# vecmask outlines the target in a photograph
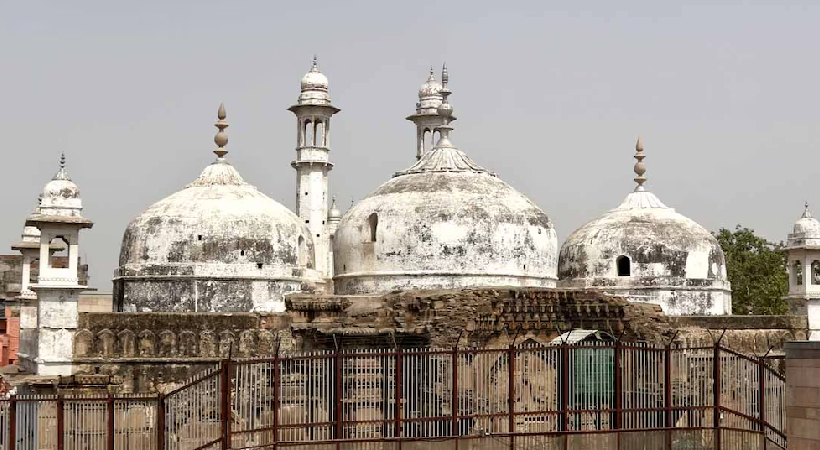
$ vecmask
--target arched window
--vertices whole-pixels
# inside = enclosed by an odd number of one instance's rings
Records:
[[[617,269],[618,273],[618,276],[631,276],[630,260],[628,256],[620,255],[616,260]]]
[[[306,258],[307,254],[306,253],[306,247],[305,240],[303,236],[299,236],[298,241],[298,263],[300,267],[305,267],[307,263]]]
[[[803,285],[803,270],[802,265],[800,261],[795,261],[794,264],[794,271],[796,283],[797,286]]]
[[[376,242],[377,231],[378,223],[378,217],[376,213],[372,213],[368,218],[370,233],[371,242]]]
[[[63,268],[67,268],[70,258],[70,245],[68,240],[63,236],[57,236],[51,240],[50,244],[51,254],[49,261],[48,267]]]
[[[423,132],[422,143],[422,153],[424,153],[428,151],[433,146],[429,144],[430,139],[431,141],[432,139],[432,134],[430,130],[426,128]]]
[[[315,139],[314,146],[325,147],[324,137],[325,133],[324,128],[324,123],[321,121],[317,121],[315,124],[315,129],[314,136],[315,134]]]
[[[303,146],[311,146],[313,142],[313,126],[311,120],[305,120],[304,133]]]
[[[820,261],[816,260],[815,259],[812,263],[811,268],[812,269],[811,274],[811,284],[816,285],[820,285]]]

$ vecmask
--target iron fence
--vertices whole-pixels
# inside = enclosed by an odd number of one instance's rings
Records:
[[[391,349],[330,351],[284,354],[264,358],[224,360],[218,368],[206,371],[173,391],[160,396],[14,396],[0,400],[0,450],[131,450],[186,450],[258,448],[351,448],[413,448],[414,443],[449,440],[455,444],[481,438],[507,443],[507,448],[529,448],[527,442],[551,442],[548,448],[574,448],[589,439],[613,440],[613,448],[629,449],[642,437],[659,442],[650,448],[755,449],[754,441],[785,449],[784,420],[785,383],[782,376],[761,359],[749,357],[722,347],[659,347],[608,343],[604,344],[556,345],[529,344],[502,348],[466,349]]]

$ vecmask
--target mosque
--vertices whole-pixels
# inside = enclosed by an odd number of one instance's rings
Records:
[[[298,293],[366,297],[405,291],[480,288],[554,288],[599,291],[631,301],[658,304],[667,315],[731,315],[731,290],[723,251],[711,232],[666,205],[646,187],[643,143],[636,142],[635,188],[622,203],[569,234],[560,249],[552,218],[528,197],[470,158],[467,151],[457,147],[452,136],[454,116],[446,64],[438,81],[433,72],[419,90],[414,113],[406,118],[416,126],[416,162],[399,171],[343,214],[328,193],[331,168],[331,119],[341,111],[331,103],[328,80],[315,61],[303,79],[296,103],[288,108],[295,116],[298,129],[293,167],[296,172],[296,211],[290,211],[244,179],[228,159],[226,109],[218,107],[215,159],[194,181],[135,216],[124,232],[113,290],[114,311],[153,313],[208,312],[286,312],[288,297]],[[26,219],[23,243],[15,247],[30,261],[39,260],[39,280],[32,286],[24,273],[20,312],[20,360],[30,360],[30,370],[44,374],[70,373],[72,332],[77,326],[76,296],[84,287],[77,280],[78,231],[92,227],[92,221],[82,216],[81,192],[66,172],[64,159],[57,173],[44,189],[35,212]],[[790,249],[812,256],[820,239],[820,225],[806,210],[789,239]],[[55,239],[70,248],[67,268],[48,267]],[[813,292],[793,273],[790,295],[805,302]],[[797,273],[799,264],[820,274],[820,263],[811,257],[790,257],[792,272]],[[820,276],[805,283],[820,286]]]
[[[432,72],[420,89],[415,113],[406,118],[416,125],[417,162],[392,177],[342,215],[335,202],[329,204],[331,118],[340,111],[331,102],[327,80],[315,62],[303,79],[297,103],[289,108],[296,117],[298,132],[293,167],[296,172],[296,212],[291,212],[244,180],[227,158],[226,109],[219,108],[216,160],[185,188],[155,203],[130,223],[123,237],[118,274],[114,279],[115,303],[120,311],[282,311],[287,293],[308,290],[348,295],[379,294],[400,290],[509,286],[602,288],[637,300],[658,303],[670,314],[724,314],[730,312],[731,296],[723,254],[715,238],[701,226],[668,207],[644,188],[643,149],[639,141],[636,167],[638,187],[616,208],[571,234],[559,253],[554,223],[541,208],[489,170],[481,167],[451,141],[453,110],[449,102],[449,75],[445,66],[439,83]]]

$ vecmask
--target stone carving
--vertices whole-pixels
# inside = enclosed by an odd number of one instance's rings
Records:
[[[97,335],[98,343],[97,341],[98,354],[104,357],[113,357],[116,351],[115,348],[115,337],[112,331],[106,328],[99,332]]]
[[[219,356],[223,358],[229,357],[232,353],[236,351],[234,347],[235,340],[234,336],[231,332],[226,330],[219,334]]]
[[[136,341],[135,336],[133,332],[127,329],[126,329],[118,333],[118,338],[120,346],[119,349],[123,357],[132,357],[136,355]]]
[[[163,357],[169,357],[176,356],[177,353],[176,348],[177,342],[177,338],[175,334],[169,330],[165,330],[160,333],[160,347],[158,356]]]
[[[154,333],[148,330],[142,330],[139,335],[139,357],[149,357],[155,355],[156,341]]]
[[[204,330],[200,335],[200,355],[203,357],[213,357],[217,356],[217,342],[216,337],[213,332],[209,330]]]
[[[197,340],[196,335],[192,332],[187,330],[180,333],[179,338],[179,354],[182,356],[193,357],[198,356],[197,351]]]
[[[81,357],[85,356],[89,356],[92,350],[93,342],[93,335],[90,331],[86,330],[82,330],[75,333],[74,344],[74,355]]]
[[[239,355],[246,357],[251,356],[255,351],[254,333],[250,330],[246,330],[240,333],[239,342]]]

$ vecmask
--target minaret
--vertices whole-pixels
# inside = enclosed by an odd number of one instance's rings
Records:
[[[34,226],[40,231],[39,248],[39,272],[37,284],[31,286],[37,297],[37,332],[28,339],[21,336],[20,361],[23,368],[38,375],[68,375],[72,373],[73,338],[77,328],[79,292],[88,288],[79,284],[78,270],[79,260],[79,230],[93,227],[93,222],[81,215],[82,203],[78,187],[70,178],[65,169],[65,157],[61,156],[60,170],[44,188],[38,210],[26,218],[26,226]],[[66,267],[55,267],[52,263],[53,241],[67,246],[68,254]]]
[[[793,230],[787,237],[787,243],[782,250],[786,253],[787,265],[789,276],[789,292],[784,298],[789,306],[790,314],[798,316],[808,316],[809,340],[820,340],[820,222],[813,217],[806,202],[804,212],[794,225]]]
[[[435,134],[437,128],[445,123],[445,120],[439,115],[437,110],[443,99],[441,91],[443,85],[436,80],[431,66],[429,77],[419,90],[418,95],[419,100],[416,104],[416,113],[405,118],[416,125],[417,136],[416,159],[420,159],[423,154],[432,149],[437,141]],[[446,64],[443,70],[443,77],[446,72]],[[456,120],[451,115],[450,120]]]
[[[328,79],[319,71],[317,58],[314,56],[312,68],[301,80],[301,93],[296,104],[287,109],[297,116],[297,131],[296,158],[291,164],[297,172],[296,191],[296,214],[303,220],[310,231],[314,242],[316,269],[324,276],[330,276],[330,271],[328,266],[330,238],[326,222],[328,214],[328,174],[334,165],[329,161],[330,143],[330,118],[341,110],[332,105],[328,90]]]

